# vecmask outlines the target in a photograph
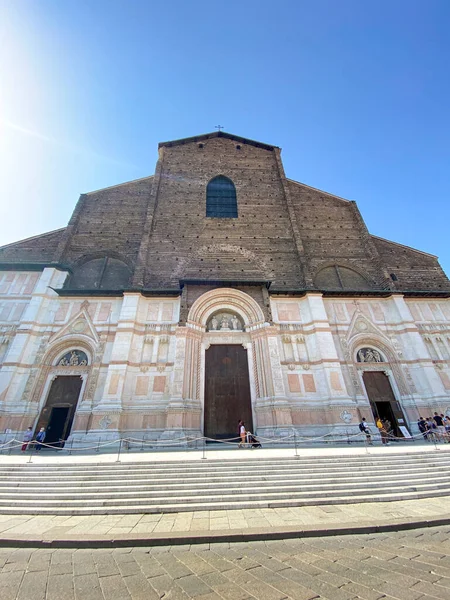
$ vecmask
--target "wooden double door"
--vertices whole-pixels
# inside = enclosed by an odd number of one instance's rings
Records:
[[[371,406],[374,418],[378,417],[382,420],[388,419],[392,426],[394,432],[397,437],[404,437],[399,426],[407,426],[401,406],[395,397],[388,377],[385,372],[379,371],[367,371],[363,373],[363,380]]]
[[[35,431],[35,435],[43,426],[46,430],[45,444],[54,444],[66,440],[70,433],[82,385],[82,378],[79,376],[58,376],[52,383],[45,405],[41,413]]]
[[[243,419],[247,430],[253,431],[252,413],[247,352],[241,345],[211,345],[205,355],[205,393],[204,416],[204,436],[214,439],[235,438],[238,434],[238,421]]]

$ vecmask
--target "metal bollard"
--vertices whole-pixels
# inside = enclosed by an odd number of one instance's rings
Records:
[[[120,439],[118,454],[118,456],[116,462],[120,462],[120,457],[122,446],[122,439]]]
[[[72,455],[72,451],[74,439],[72,437],[69,453],[69,455]]]
[[[30,456],[28,462],[29,463],[33,462],[32,461],[33,451],[36,455],[37,453],[37,445],[38,444],[34,443],[34,450],[33,448],[30,452]]]
[[[140,451],[143,451],[144,449],[144,437],[142,437],[142,441]]]
[[[204,437],[203,440],[203,452],[202,459],[207,459],[206,452],[206,441]]]
[[[297,443],[297,434],[295,428],[294,431],[294,435],[295,453],[295,457],[298,458],[299,458]]]
[[[100,452],[99,451],[99,449],[101,438],[101,437],[99,437],[98,440],[97,444],[96,453]]]

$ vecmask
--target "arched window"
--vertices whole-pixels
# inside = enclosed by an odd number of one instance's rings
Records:
[[[206,211],[206,217],[227,218],[238,218],[236,191],[234,184],[230,179],[224,176],[217,176],[208,183],[207,188]]]
[[[318,289],[329,290],[339,290],[343,289],[354,290],[360,290],[369,289],[372,287],[368,281],[359,273],[349,268],[336,265],[325,267],[318,272],[315,278],[315,284]]]
[[[122,261],[115,258],[103,257],[90,260],[75,268],[73,274],[68,281],[65,287],[69,289],[99,289],[118,290],[126,288],[129,284],[131,276],[131,272],[128,266]]]

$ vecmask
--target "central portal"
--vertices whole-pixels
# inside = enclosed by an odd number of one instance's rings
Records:
[[[238,434],[238,420],[243,419],[247,430],[253,431],[252,414],[247,351],[240,345],[211,345],[205,356],[205,395],[204,418],[204,435],[213,439],[236,438]]]

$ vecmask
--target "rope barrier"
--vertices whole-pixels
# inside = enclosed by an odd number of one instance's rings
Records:
[[[130,437],[101,442],[100,441],[94,446],[73,447],[73,441],[69,449],[66,445],[50,444],[33,440],[27,442],[14,438],[0,444],[0,451],[18,448],[26,444],[28,450],[39,452],[41,448],[47,448],[58,452],[67,451],[71,454],[75,452],[84,452],[92,450],[98,451],[102,448],[119,445],[119,455],[123,444],[128,451],[133,445],[141,448],[148,447],[155,449],[162,448],[189,447],[199,450],[198,443],[203,442],[203,451],[205,455],[205,442],[211,442],[236,448],[236,442],[252,447],[253,442],[248,438],[246,442],[242,442],[240,437],[217,439],[204,436],[191,438],[187,436],[165,440],[145,440],[141,438]],[[329,433],[319,436],[299,436],[295,429],[291,434],[275,437],[253,436],[257,443],[269,445],[291,444],[294,439],[296,449],[299,444],[316,443],[322,441],[334,443],[341,442],[351,443],[351,440],[367,442],[368,437],[365,432],[357,432],[353,434],[337,434]],[[431,430],[426,432],[412,435],[408,438],[396,436],[392,433],[387,436],[388,440],[402,442],[420,440],[432,442],[443,441],[450,441],[450,436],[448,432],[444,433]],[[370,432],[370,437],[376,437],[377,441],[380,434],[378,428],[376,432]]]

